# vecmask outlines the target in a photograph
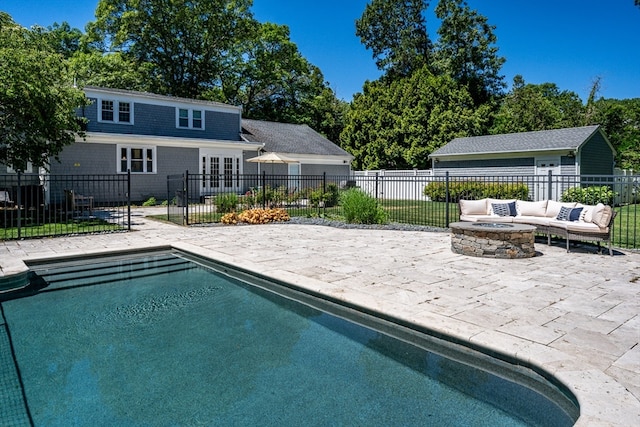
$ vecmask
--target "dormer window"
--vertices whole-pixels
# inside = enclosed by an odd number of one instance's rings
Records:
[[[133,124],[133,117],[132,104],[128,102],[113,100],[101,100],[99,104],[100,109],[98,118],[100,122],[107,122],[123,124]]]
[[[204,130],[204,114],[202,110],[178,108],[177,111],[177,127],[185,129],[193,129]]]

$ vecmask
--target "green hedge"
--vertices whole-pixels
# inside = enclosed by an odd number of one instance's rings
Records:
[[[602,203],[606,205],[613,205],[614,198],[616,194],[609,186],[591,186],[589,187],[574,187],[569,189],[562,194],[561,199],[562,202],[576,202],[588,205],[595,205],[599,203]]]
[[[528,200],[529,189],[527,185],[523,183],[492,183],[473,181],[457,181],[455,182],[449,182],[449,198],[451,202],[457,202],[461,199],[470,200],[476,200],[488,197],[499,199],[513,199]],[[446,201],[446,182],[433,182],[424,187],[423,195],[430,197],[431,201],[437,201],[441,202]]]

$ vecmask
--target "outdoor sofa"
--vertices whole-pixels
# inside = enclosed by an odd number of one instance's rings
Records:
[[[577,203],[564,203],[551,200],[533,201],[525,201],[512,199],[506,200],[485,198],[478,200],[459,200],[460,221],[477,222],[510,223],[526,224],[536,226],[538,233],[546,235],[549,245],[553,234],[565,238],[568,252],[570,240],[598,242],[599,247],[601,241],[608,242],[609,254],[613,255],[611,244],[611,234],[616,213],[610,206],[602,204],[592,205],[584,205]]]

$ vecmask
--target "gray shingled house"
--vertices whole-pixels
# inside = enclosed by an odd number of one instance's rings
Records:
[[[599,125],[541,131],[457,138],[430,154],[435,175],[443,175],[447,172],[453,176],[547,175],[551,172],[555,175],[612,175],[614,170],[615,150]]]
[[[268,169],[269,173],[287,175],[318,175],[322,174],[347,176],[351,173],[350,166],[353,156],[308,126],[304,125],[242,119],[242,138],[245,142],[254,144],[258,143],[263,144],[262,152],[282,154],[299,162],[295,163],[281,164],[269,164]],[[266,166],[259,163],[246,163],[245,168],[246,173],[256,173]]]
[[[78,115],[87,119],[86,138],[77,138],[75,143],[64,148],[59,157],[60,161],[51,160],[50,169],[51,174],[95,175],[100,174],[131,174],[131,197],[133,201],[141,201],[153,196],[159,199],[166,197],[167,187],[167,176],[182,173],[187,170],[192,174],[220,175],[226,178],[219,180],[203,180],[199,190],[202,196],[222,191],[243,193],[247,184],[242,180],[229,178],[235,175],[254,174],[263,166],[246,161],[266,151],[282,153],[294,159],[297,163],[269,165],[268,172],[284,175],[316,174],[349,175],[352,156],[307,126],[242,119],[242,107],[215,102],[166,96],[143,92],[96,87],[84,87],[85,95],[93,102],[79,111]],[[28,167],[24,179],[33,178],[37,183],[40,171]],[[14,173],[0,163],[0,173]]]

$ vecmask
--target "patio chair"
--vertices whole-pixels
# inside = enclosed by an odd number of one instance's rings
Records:
[[[94,200],[93,196],[87,196],[81,195],[72,190],[64,190],[65,194],[66,202],[66,208],[67,212],[72,214],[79,213],[81,214],[88,210],[90,216],[93,214],[93,208]]]
[[[11,199],[9,192],[5,190],[1,190],[0,193],[0,207],[5,208],[10,208],[14,207],[15,203]]]

